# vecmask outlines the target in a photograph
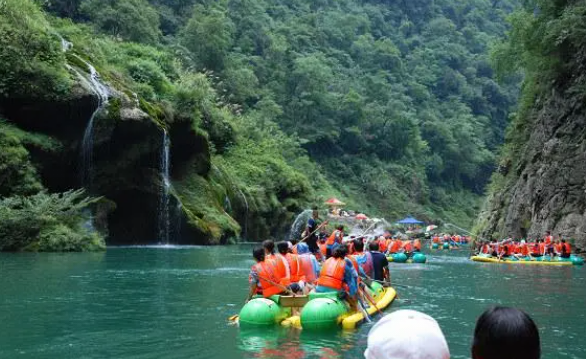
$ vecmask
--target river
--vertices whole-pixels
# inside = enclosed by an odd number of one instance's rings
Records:
[[[0,253],[0,358],[272,358],[362,358],[370,325],[365,325],[356,331],[315,334],[282,329],[245,332],[227,322],[228,317],[237,313],[246,296],[248,270],[252,262],[250,244],[226,247],[141,247],[109,248],[106,253],[62,254],[16,254]],[[488,306],[498,303],[522,308],[532,316],[540,328],[544,358],[586,358],[586,348],[581,341],[586,326],[584,306],[586,296],[585,267],[548,267],[475,263],[468,260],[466,251],[431,253],[428,264],[418,265],[391,264],[391,272],[400,297],[388,311],[404,308],[420,310],[437,319],[448,341],[453,358],[469,358],[469,348],[476,318]]]

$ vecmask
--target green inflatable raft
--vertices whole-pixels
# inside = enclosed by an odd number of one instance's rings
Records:
[[[237,321],[242,328],[260,327],[269,327],[278,324],[283,326],[301,328],[305,330],[326,330],[341,327],[345,329],[352,329],[359,325],[364,319],[364,315],[359,311],[352,311],[346,303],[338,297],[337,291],[329,293],[311,293],[305,296],[273,296],[269,298],[256,297],[251,300],[242,308],[238,316],[233,316],[230,320]],[[376,306],[371,305],[366,308],[366,312],[371,315],[389,306],[395,298],[397,292],[391,287],[386,288],[378,283],[374,282],[370,284],[371,288],[366,290]]]
[[[420,252],[417,252],[412,255],[414,256],[409,257],[404,253],[396,253],[388,255],[387,254],[387,259],[389,262],[398,263],[426,263],[427,259],[426,255]]]

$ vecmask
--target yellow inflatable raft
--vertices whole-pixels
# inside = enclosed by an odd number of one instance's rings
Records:
[[[581,263],[576,263],[576,260],[554,257],[553,259],[549,259],[549,257],[536,259],[531,257],[524,257],[521,259],[517,259],[505,258],[499,259],[495,257],[481,254],[481,255],[472,256],[471,259],[477,262],[493,263],[510,264],[517,264],[538,265],[561,266],[571,266],[576,264],[578,265]]]

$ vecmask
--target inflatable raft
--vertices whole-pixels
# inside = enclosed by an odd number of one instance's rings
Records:
[[[519,264],[540,265],[568,266],[577,265],[584,265],[584,259],[578,256],[572,255],[568,258],[555,257],[551,258],[548,256],[537,257],[537,258],[526,256],[528,257],[521,257],[521,259],[514,257],[498,259],[498,258],[491,255],[485,254],[481,254],[471,257],[472,261],[491,263]]]
[[[426,255],[422,253],[418,252],[420,253],[415,253],[412,257],[408,257],[405,253],[398,253],[387,255],[387,259],[389,262],[398,263],[426,263],[427,259]]]
[[[432,249],[444,249],[449,250],[450,248],[450,247],[449,243],[445,243],[441,244],[437,243],[433,243],[432,245]]]
[[[242,308],[238,317],[233,319],[238,321],[241,327],[267,327],[279,324],[283,326],[314,330],[322,330],[340,327],[347,329],[354,329],[366,319],[360,311],[352,311],[344,300],[339,299],[337,291],[330,293],[311,293],[306,296],[273,296],[269,298],[255,298],[251,300]],[[389,306],[396,297],[396,291],[390,287],[385,288],[377,282],[370,283],[371,290],[366,289],[376,305],[376,309],[373,305],[366,308],[366,312],[370,315],[375,314],[378,310],[382,310]],[[298,311],[298,315],[294,314],[294,307]]]

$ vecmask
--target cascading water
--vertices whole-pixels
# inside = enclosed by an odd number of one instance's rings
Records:
[[[163,244],[169,244],[170,234],[170,189],[171,185],[170,178],[170,140],[166,130],[164,130],[163,139],[163,144],[160,156],[160,171],[161,181],[160,200],[158,214],[158,221],[159,241]]]
[[[299,214],[296,218],[291,227],[289,235],[289,239],[301,239],[301,236],[306,227],[308,221],[312,214],[312,209],[306,209]]]
[[[248,235],[247,231],[248,223],[249,205],[246,197],[240,188],[238,190],[244,201],[246,209],[244,223],[243,239],[248,239]]]
[[[98,98],[98,103],[96,108],[91,115],[85,129],[82,141],[80,158],[81,176],[82,185],[87,189],[91,189],[93,164],[94,126],[95,118],[99,111],[108,103],[109,92],[108,88],[101,82],[99,74],[92,65],[75,54],[74,56],[86,65],[90,73],[89,80],[87,83]]]

